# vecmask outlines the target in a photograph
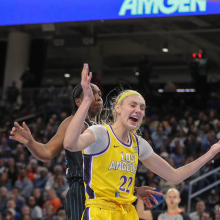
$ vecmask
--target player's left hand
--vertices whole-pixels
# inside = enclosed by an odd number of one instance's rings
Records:
[[[156,205],[157,203],[158,205],[158,202],[154,197],[153,195],[159,195],[163,196],[163,193],[158,192],[154,191],[156,189],[148,186],[141,186],[143,187],[138,187],[137,190],[137,198],[143,200],[143,201],[146,205],[148,208],[152,208],[153,207],[150,201],[150,199],[154,201]]]

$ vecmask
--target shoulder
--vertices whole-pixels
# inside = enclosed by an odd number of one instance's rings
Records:
[[[190,212],[189,216],[193,216],[197,215],[197,212],[196,211],[191,213]]]
[[[91,131],[95,137],[96,141],[97,140],[107,137],[107,128],[105,126],[101,125],[93,125],[89,127],[86,131]]]
[[[160,211],[153,211],[151,212],[154,220],[157,220],[160,215],[164,214],[164,212]]]
[[[101,125],[93,125],[91,126],[87,129],[94,131],[106,132],[107,130],[107,128],[105,126]]]
[[[136,136],[139,148],[139,158],[140,160],[144,160],[150,157],[153,152],[153,150],[149,143],[144,139],[142,137],[134,135]]]
[[[68,117],[64,120],[62,121],[59,127],[60,128],[67,129],[67,128],[71,121],[74,116],[70,116]]]
[[[65,131],[66,131],[66,130],[69,125],[71,121],[74,116],[72,115],[68,117],[62,122],[61,123],[59,127],[59,130],[62,131],[62,130]],[[84,123],[82,130],[82,131],[86,130],[88,126]]]
[[[185,212],[181,212],[180,214],[182,215],[184,220],[190,220],[190,219],[189,215]]]

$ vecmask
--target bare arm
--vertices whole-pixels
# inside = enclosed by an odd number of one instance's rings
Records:
[[[29,129],[25,123],[23,121],[23,126],[21,126],[16,122],[14,123],[15,127],[12,130],[9,138],[17,141],[21,143],[26,144],[25,145],[34,157],[35,157],[39,160],[44,161],[42,162],[47,161],[52,159],[60,154],[60,153],[63,149],[63,142],[66,130],[69,124],[73,117],[74,116],[70,116],[61,123],[57,131],[57,132],[47,144],[43,144],[35,141]],[[86,128],[86,126],[84,123],[83,132]]]
[[[92,131],[87,130],[81,135],[80,135],[82,128],[83,123],[87,115],[93,96],[93,94],[90,86],[90,82],[92,77],[92,73],[89,74],[88,64],[84,64],[84,65],[81,76],[81,84],[83,89],[84,95],[83,101],[82,102],[75,115],[72,119],[66,131],[65,137],[64,140],[64,148],[70,151],[80,151],[86,148],[95,142],[95,138],[92,132]]]
[[[175,169],[169,165],[166,161],[153,152],[151,156],[147,159],[141,162],[144,164],[144,165],[155,173],[160,176],[166,180],[175,184],[178,184],[190,176],[198,170],[211,159],[220,151],[220,140],[219,142],[213,145],[209,151],[199,158],[191,163],[177,169]]]
[[[143,219],[144,220],[153,220],[152,214],[150,210],[144,210],[144,204],[142,200],[138,199],[137,201],[136,208],[139,218]]]

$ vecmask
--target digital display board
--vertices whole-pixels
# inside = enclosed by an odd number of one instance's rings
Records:
[[[17,25],[26,24],[49,23],[65,22],[84,21],[98,20],[121,19],[156,17],[183,16],[192,15],[197,15],[220,14],[220,0],[0,0],[0,25]]]

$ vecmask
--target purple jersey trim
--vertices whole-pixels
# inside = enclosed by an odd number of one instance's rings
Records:
[[[134,135],[135,138],[137,143],[138,151],[138,157],[139,155],[139,143],[138,139],[136,135]]]
[[[113,134],[117,141],[123,145],[124,146],[130,148],[133,144],[132,137],[131,139],[131,135],[129,132],[130,144],[126,144],[119,140],[115,134],[111,126],[112,125],[108,125],[110,128]]]
[[[107,151],[110,145],[110,136],[108,131],[107,129],[108,139],[108,144],[106,148],[102,151],[96,154],[90,154],[90,156],[97,156],[101,154],[102,154]]]
[[[89,215],[90,211],[90,206],[88,209],[87,215],[87,219],[90,220],[90,213]]]
[[[84,160],[84,154],[82,154],[83,158],[83,180],[85,180],[85,172],[84,169],[85,171],[85,167],[84,163],[85,165]]]

